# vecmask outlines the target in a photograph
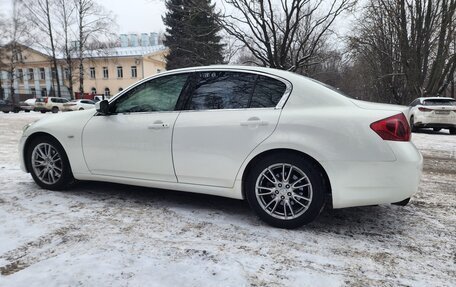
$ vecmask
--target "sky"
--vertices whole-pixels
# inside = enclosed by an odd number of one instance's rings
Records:
[[[112,12],[113,19],[115,17],[117,24],[117,33],[143,33],[164,31],[165,28],[161,17],[165,12],[164,0],[98,0],[96,1],[107,9],[107,10]],[[0,13],[7,15],[11,12],[12,0],[0,0]]]
[[[139,33],[164,32],[165,28],[162,18],[166,10],[164,4],[165,0],[95,0],[113,14],[112,17],[115,18],[117,25],[114,31],[119,34],[126,33]],[[332,28],[340,35],[346,34],[350,29],[350,22],[354,16],[346,14],[338,18]],[[7,15],[11,8],[12,4],[12,0],[0,0],[0,13]],[[222,1],[216,0],[219,8],[223,8]],[[363,0],[359,2],[365,2]]]

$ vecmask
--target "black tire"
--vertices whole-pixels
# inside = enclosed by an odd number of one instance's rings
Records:
[[[411,116],[410,119],[410,126],[411,132],[417,132],[417,129],[415,125],[414,124],[414,116]]]
[[[69,188],[75,181],[71,169],[68,158],[62,146],[58,141],[51,137],[46,136],[42,136],[36,138],[31,141],[27,148],[25,158],[28,169],[32,176],[35,182],[41,187],[45,189],[54,190],[64,190]],[[47,183],[40,179],[32,165],[32,155],[34,148],[41,144],[48,144],[52,146],[57,152],[61,159],[61,161],[55,165],[62,169],[60,178],[55,182],[51,184]]]
[[[79,110],[83,110],[85,109],[81,107],[80,109],[79,107]]]
[[[306,158],[291,153],[281,152],[260,159],[251,169],[247,175],[244,187],[247,201],[252,209],[262,220],[271,225],[276,227],[289,229],[296,228],[311,222],[319,215],[325,204],[326,192],[327,192],[323,177],[319,168]],[[261,186],[268,183],[265,179],[263,172],[267,172],[268,167],[274,169],[274,166],[279,173],[274,176],[279,179],[282,175],[279,166],[283,164],[297,168],[294,173],[303,172],[307,179],[299,182],[310,182],[310,187],[292,190],[288,189],[296,175],[291,172],[293,179],[284,181],[280,190],[277,184],[269,183],[272,187],[272,192],[277,194],[267,195],[264,197],[257,196],[256,191],[256,184],[261,182]],[[280,205],[281,211],[285,218],[278,218],[279,214],[272,215],[274,211],[271,204],[271,210],[269,210],[266,201],[275,205]],[[295,196],[301,195],[312,199],[311,200],[297,199],[307,205],[307,209],[301,205],[298,205]],[[288,213],[290,216],[292,207],[295,207],[296,217],[286,219]],[[285,169],[285,177],[289,176],[290,172]],[[265,209],[270,211],[269,213]]]
[[[48,111],[44,110],[39,111],[42,113],[46,113]]]
[[[451,135],[456,135],[456,128],[450,128],[449,131]]]
[[[9,113],[9,111],[3,111],[3,113]]]
[[[59,109],[58,107],[53,107],[51,111],[53,112],[51,113],[58,113]]]
[[[20,109],[16,108],[14,110],[13,108],[13,113],[19,113]]]
[[[27,113],[29,113],[31,111],[29,110],[23,110]]]
[[[440,128],[433,128],[434,133],[435,132],[438,132],[442,129]]]

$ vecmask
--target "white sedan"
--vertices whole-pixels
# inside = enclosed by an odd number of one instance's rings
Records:
[[[263,220],[272,225],[285,228],[294,228],[313,221],[325,206],[339,208],[390,203],[405,204],[417,190],[422,170],[422,156],[410,140],[410,129],[405,115],[406,107],[370,103],[353,100],[311,79],[285,71],[257,67],[211,66],[169,71],[138,82],[108,101],[102,101],[96,104],[97,109],[59,115],[43,119],[25,127],[20,143],[21,166],[23,170],[30,173],[37,184],[43,188],[57,190],[67,189],[76,180],[94,180],[208,194],[247,200],[251,207]]]
[[[83,99],[79,99],[77,100],[73,100],[63,104],[63,110],[66,111],[75,111],[80,110],[91,109],[95,108],[95,102],[91,100]]]
[[[432,128],[436,131],[440,131],[442,129],[449,129],[450,134],[456,135],[456,99],[445,97],[422,97],[416,99],[409,105],[410,109],[409,114],[410,123],[412,130],[416,130],[420,128]]]

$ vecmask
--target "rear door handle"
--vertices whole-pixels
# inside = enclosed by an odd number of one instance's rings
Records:
[[[252,117],[247,120],[248,121],[243,121],[239,124],[242,126],[265,126],[269,124],[267,123],[269,122],[260,120],[260,118],[256,117]]]
[[[152,130],[156,130],[161,129],[169,128],[169,124],[165,123],[162,123],[164,122],[157,120],[159,121],[156,121],[152,124],[148,126],[148,129]]]

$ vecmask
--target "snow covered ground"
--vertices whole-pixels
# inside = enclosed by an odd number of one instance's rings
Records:
[[[24,124],[44,116],[33,112],[29,114],[0,114],[0,286],[257,286],[456,286],[456,136],[450,136],[446,132],[413,134],[413,140],[425,157],[424,173],[419,192],[406,207],[388,205],[324,211],[317,221],[297,230],[279,230],[266,225],[257,219],[244,202],[216,197],[103,183],[83,183],[67,192],[54,192],[41,189],[34,183],[30,175],[22,172],[18,165],[17,144]]]

